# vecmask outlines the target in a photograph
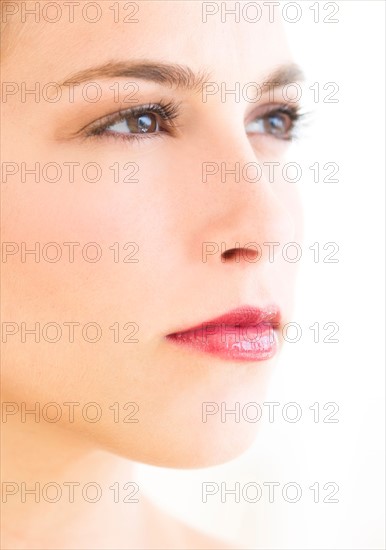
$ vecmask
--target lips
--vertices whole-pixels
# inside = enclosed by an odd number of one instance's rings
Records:
[[[280,312],[277,307],[271,305],[261,309],[249,306],[244,306],[233,310],[223,315],[190,328],[167,335],[167,340],[175,344],[197,351],[213,355],[225,360],[238,361],[260,361],[270,359],[277,352],[277,339],[276,330],[280,325]]]

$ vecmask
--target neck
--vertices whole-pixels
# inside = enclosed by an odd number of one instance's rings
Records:
[[[53,424],[41,423],[23,423],[18,419],[9,419],[3,424],[2,497],[3,543],[6,547],[51,549],[56,548],[103,548],[102,543],[107,548],[135,548],[146,547],[146,527],[152,507],[143,496],[133,478],[134,470],[132,463],[125,459],[101,450],[87,442],[83,436]]]

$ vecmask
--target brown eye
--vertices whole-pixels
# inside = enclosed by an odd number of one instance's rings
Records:
[[[268,116],[264,119],[264,125],[266,132],[274,135],[287,136],[290,131],[292,127],[292,120],[288,114],[279,112]]]
[[[172,101],[166,103],[162,102],[142,105],[123,111],[119,111],[110,115],[100,118],[81,130],[81,133],[88,138],[118,138],[126,141],[148,139],[169,136],[175,137],[176,124],[173,121],[179,117],[179,104]]]
[[[291,113],[280,110],[277,110],[257,118],[250,122],[246,127],[247,134],[267,134],[280,139],[290,139],[296,117],[296,113]]]
[[[126,134],[137,134],[152,133],[156,132],[160,129],[157,116],[155,113],[146,113],[138,115],[131,114],[122,119],[117,122],[106,127],[106,131],[113,133]]]

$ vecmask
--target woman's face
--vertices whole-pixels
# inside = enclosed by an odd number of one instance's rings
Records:
[[[168,335],[184,331],[243,306],[280,310],[282,325],[289,320],[295,264],[284,260],[281,251],[284,244],[300,240],[300,214],[294,185],[283,180],[281,168],[289,142],[292,103],[284,102],[281,88],[263,87],[259,101],[253,101],[255,85],[267,82],[273,73],[276,82],[294,78],[285,68],[292,63],[280,26],[264,17],[255,25],[230,16],[222,23],[220,8],[204,22],[202,2],[137,2],[139,11],[107,9],[107,2],[98,2],[102,13],[98,22],[90,23],[96,12],[75,12],[72,24],[64,7],[60,20],[20,23],[20,14],[12,16],[5,37],[9,46],[2,61],[3,92],[2,115],[3,204],[2,209],[3,293],[3,387],[8,400],[30,407],[56,402],[63,414],[59,422],[50,424],[80,434],[99,446],[134,460],[175,467],[194,467],[218,463],[236,456],[251,443],[257,425],[223,412],[260,399],[276,356],[275,345],[238,355],[237,337],[224,334],[222,342],[208,330],[201,345],[188,346],[189,335],[180,337],[181,345]],[[85,409],[90,418],[99,410],[102,418],[92,423],[81,414],[84,406],[93,401],[97,407]],[[267,162],[278,162],[274,182],[268,178]],[[273,262],[267,243],[277,243]],[[57,407],[45,409],[47,417],[56,417]],[[263,168],[263,176],[256,182],[256,164]],[[42,414],[35,430],[47,422]],[[37,336],[27,332],[36,327]]]

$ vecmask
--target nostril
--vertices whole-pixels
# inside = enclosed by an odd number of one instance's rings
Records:
[[[256,262],[258,258],[259,254],[257,250],[253,248],[239,247],[227,250],[221,254],[221,258],[222,262],[226,262],[233,261],[239,262],[243,260],[250,262]]]
[[[226,251],[222,253],[221,257],[223,261],[227,261],[232,259],[236,257],[239,262],[240,254],[240,248],[235,248],[227,250]]]

